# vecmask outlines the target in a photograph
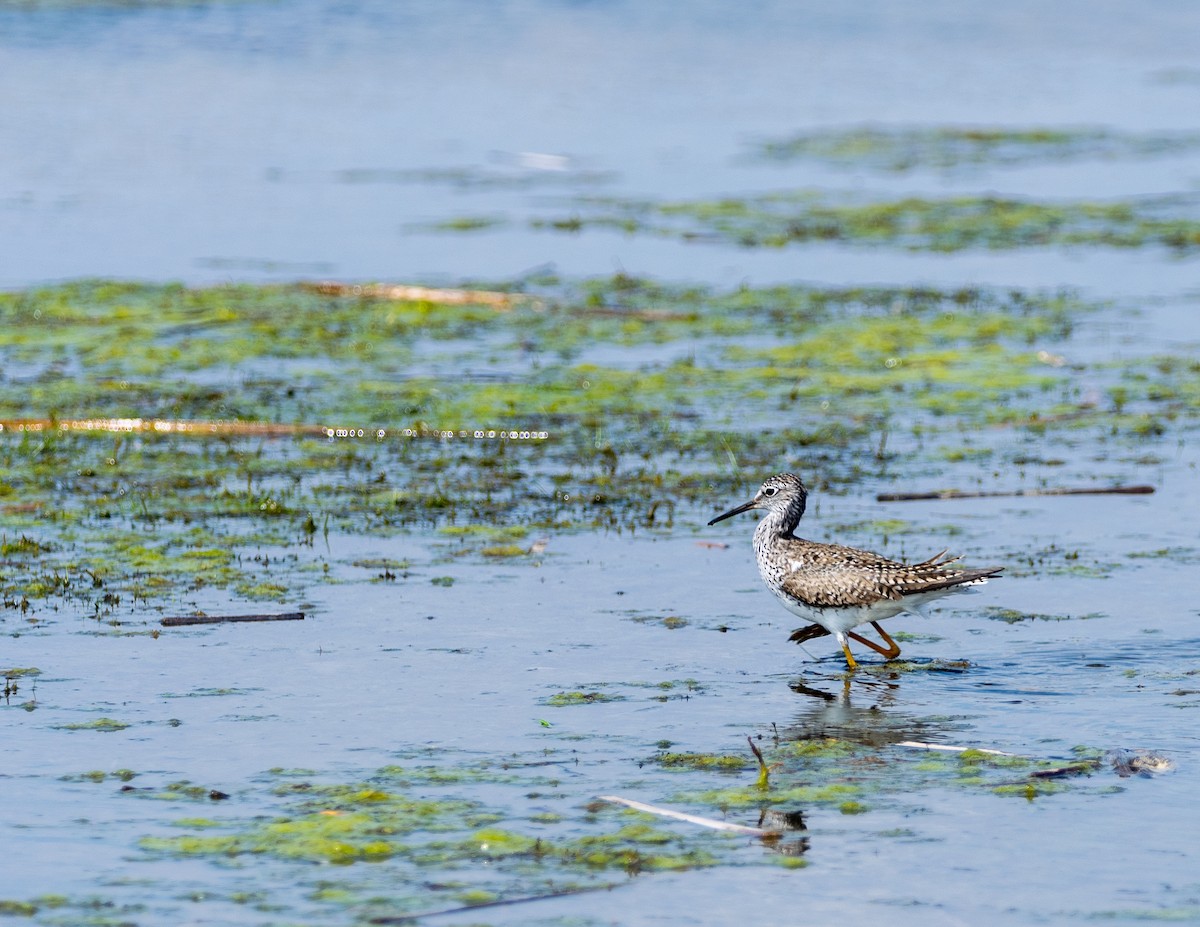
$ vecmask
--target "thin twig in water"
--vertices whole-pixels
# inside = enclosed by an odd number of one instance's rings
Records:
[[[683,821],[712,829],[761,837],[775,837],[780,832],[741,825],[695,815],[616,796],[599,796],[599,800],[623,805],[647,813]]]
[[[199,615],[170,617],[161,619],[161,625],[166,627],[245,622],[261,622],[303,620],[305,616],[303,612],[273,614],[259,614],[224,616],[213,616]]]
[[[964,491],[952,489],[929,492],[914,492],[880,493],[875,497],[878,502],[926,501],[998,497],[1058,496],[1071,495],[1107,495],[1111,494],[1126,495],[1154,494],[1155,487],[1148,485],[1128,485],[1122,486],[1095,488],[1067,488],[1021,489],[1009,491]]]

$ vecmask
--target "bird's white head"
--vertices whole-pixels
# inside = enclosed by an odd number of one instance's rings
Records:
[[[765,510],[794,527],[805,511],[807,495],[807,491],[799,477],[793,473],[785,472],[770,477],[762,485],[752,500],[712,519],[708,524],[711,525],[740,513],[753,509]]]

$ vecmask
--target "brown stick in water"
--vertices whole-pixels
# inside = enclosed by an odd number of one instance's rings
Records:
[[[876,502],[919,501],[997,497],[1050,496],[1077,495],[1106,495],[1110,494],[1129,495],[1154,494],[1155,487],[1148,485],[1128,485],[1124,486],[1089,488],[1068,488],[1022,489],[1010,491],[962,491],[954,489],[917,493],[913,492],[877,493]]]
[[[260,622],[298,620],[303,620],[305,616],[303,612],[293,612],[278,614],[258,614],[223,616],[213,616],[199,615],[170,617],[161,619],[161,625],[168,627],[241,622]]]

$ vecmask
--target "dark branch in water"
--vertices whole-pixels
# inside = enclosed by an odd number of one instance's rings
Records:
[[[999,497],[1050,496],[1077,495],[1130,495],[1153,494],[1156,488],[1149,485],[1129,485],[1123,486],[1092,488],[1068,488],[1022,489],[1010,491],[963,491],[952,489],[931,492],[915,493],[906,492],[877,494],[876,501],[883,502],[918,501]]]
[[[224,616],[212,616],[200,615],[169,617],[161,620],[161,625],[167,627],[242,622],[258,622],[303,620],[305,616],[302,612],[271,614],[259,614]]]

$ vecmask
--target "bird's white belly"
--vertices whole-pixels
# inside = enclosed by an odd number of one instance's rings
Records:
[[[842,633],[863,624],[891,617],[907,609],[902,602],[887,600],[864,606],[841,608],[830,607],[816,608],[790,598],[781,592],[776,591],[776,596],[788,611],[805,620],[820,625],[835,634]]]
[[[776,596],[788,611],[805,620],[818,624],[835,634],[843,633],[860,625],[889,618],[904,612],[922,615],[922,605],[950,594],[969,591],[958,586],[931,592],[907,596],[900,600],[884,600],[863,606],[815,608],[791,598],[779,590],[773,590]]]

